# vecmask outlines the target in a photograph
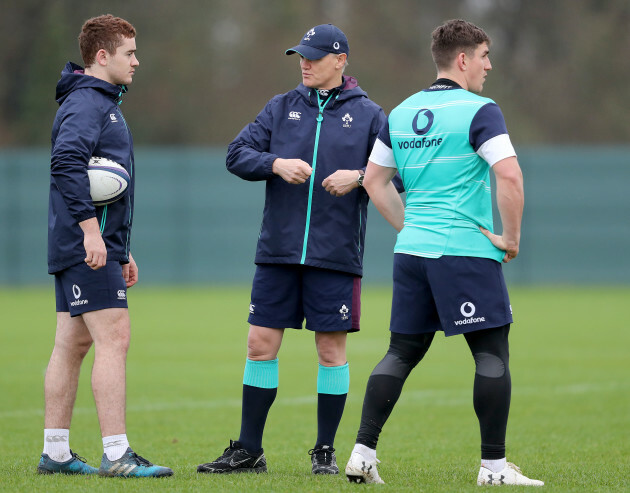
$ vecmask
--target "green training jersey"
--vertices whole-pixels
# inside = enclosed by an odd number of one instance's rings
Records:
[[[498,107],[494,102],[453,85],[451,81],[440,80],[428,89],[411,96],[392,111],[389,117],[389,142],[385,142],[392,150],[395,163],[407,191],[404,226],[397,238],[395,252],[433,258],[445,255],[483,257],[501,261],[506,253],[494,246],[480,230],[481,226],[493,232],[491,188],[489,172],[490,166],[477,152],[485,143],[498,136],[507,135],[504,119]],[[503,154],[515,155],[508,138],[508,151],[503,144]]]

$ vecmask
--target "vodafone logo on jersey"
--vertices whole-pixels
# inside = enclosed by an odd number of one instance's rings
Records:
[[[429,131],[433,124],[434,120],[434,116],[433,112],[426,108],[418,111],[413,119],[412,123],[412,127],[414,131],[417,135],[425,135]],[[419,123],[424,126],[421,128],[418,127]]]
[[[430,130],[434,123],[435,116],[433,112],[427,108],[423,108],[416,113],[411,123],[412,128],[415,134],[423,138],[416,137],[404,140],[401,140],[397,142],[399,149],[422,149],[440,146],[445,139],[442,137],[424,137]]]

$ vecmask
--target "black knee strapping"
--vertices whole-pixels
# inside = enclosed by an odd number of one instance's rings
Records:
[[[509,348],[508,337],[510,325],[506,325],[501,327],[477,331],[465,334],[465,337],[475,360],[476,368],[476,373],[481,376],[492,378],[501,378],[509,369]]]
[[[481,376],[492,378],[501,378],[505,373],[505,364],[501,358],[489,353],[474,353],[473,355],[476,366],[476,373]]]
[[[390,345],[385,356],[377,366],[373,370],[372,375],[387,375],[396,377],[405,380],[414,367],[421,361],[429,348],[434,337],[434,333],[411,335],[391,332]]]

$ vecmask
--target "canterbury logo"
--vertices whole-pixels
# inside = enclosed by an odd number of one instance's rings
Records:
[[[56,435],[46,436],[46,442],[67,442],[68,440],[68,438],[64,436]]]
[[[108,470],[113,474],[118,474],[127,475],[133,470],[137,467],[137,465],[129,464],[115,464]]]

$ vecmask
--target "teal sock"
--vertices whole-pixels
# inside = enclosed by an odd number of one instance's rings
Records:
[[[349,389],[349,366],[347,362],[345,365],[333,367],[327,367],[320,364],[319,365],[317,380],[317,392],[321,394],[329,394],[338,395],[347,394]]]
[[[316,447],[326,445],[333,447],[336,434],[344,409],[349,387],[349,367],[347,363],[345,365],[334,367],[327,367],[319,365],[317,384],[318,396],[318,406],[317,410],[318,432]]]
[[[264,361],[256,361],[248,359],[246,361],[243,380],[243,384],[246,385],[268,389],[277,388],[279,379],[278,362],[277,357],[276,359]]]
[[[247,359],[244,373],[243,386],[242,416],[240,436],[238,440],[243,448],[252,453],[259,453],[262,449],[262,439],[268,412],[276,397],[278,382],[278,359],[266,361],[255,361]]]

